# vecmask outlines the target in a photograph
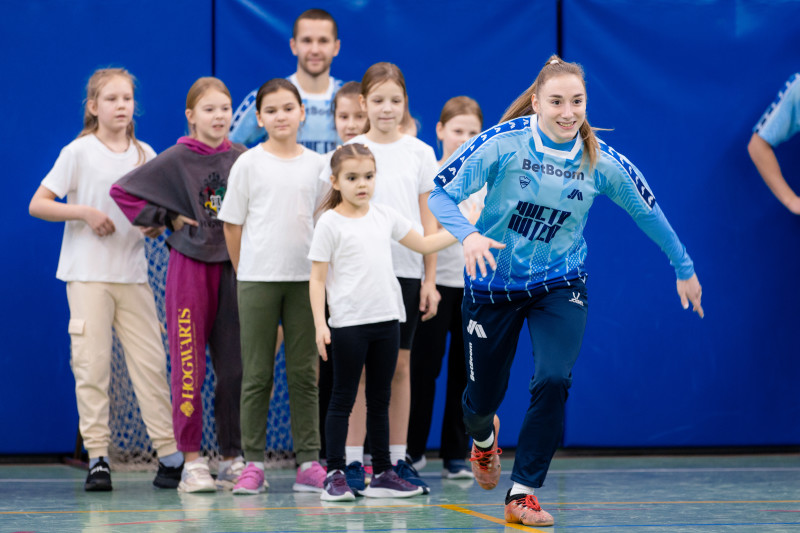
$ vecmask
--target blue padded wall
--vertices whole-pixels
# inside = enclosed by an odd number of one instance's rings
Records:
[[[564,0],[564,57],[582,63],[587,74],[589,118],[593,126],[614,129],[599,135],[638,166],[694,260],[701,284],[706,318],[702,321],[679,307],[672,269],[659,249],[640,232],[625,212],[606,199],[596,201],[587,231],[590,303],[589,323],[568,406],[566,446],[672,446],[783,445],[800,443],[800,398],[797,394],[800,361],[792,332],[800,320],[793,278],[800,260],[800,221],[781,206],[765,186],[745,152],[752,128],[790,74],[798,71],[800,1],[714,1]],[[800,188],[800,138],[795,138],[778,151],[787,176]]]
[[[690,1],[562,0],[562,40],[565,59],[582,63],[586,69],[591,124],[614,129],[600,136],[641,168],[660,204],[693,256],[703,286],[707,318],[701,321],[678,306],[672,270],[662,253],[638,230],[626,214],[606,199],[597,199],[588,228],[590,319],[568,406],[565,446],[683,446],[799,444],[800,440],[800,399],[796,392],[800,367],[791,333],[799,318],[792,276],[800,260],[796,243],[800,222],[774,199],[750,162],[745,149],[751,129],[789,75],[798,71],[800,1],[718,0]],[[184,132],[184,95],[195,78],[215,72],[230,87],[235,103],[267,79],[292,74],[297,64],[288,47],[293,19],[307,7],[287,0],[115,1],[50,2],[38,0],[0,4],[0,65],[5,76],[0,105],[9,125],[1,135],[14,186],[9,188],[3,236],[7,251],[1,270],[9,287],[2,317],[0,420],[15,430],[0,432],[0,454],[71,451],[77,424],[66,324],[68,315],[63,283],[54,278],[63,226],[32,219],[26,212],[29,199],[65,144],[80,131],[84,82],[96,67],[122,65],[139,77],[137,135],[161,152]],[[343,80],[359,79],[370,64],[386,60],[398,63],[407,78],[412,113],[421,123],[420,138],[435,146],[434,127],[443,103],[452,96],[465,93],[481,102],[488,127],[530,82],[557,45],[557,1],[499,1],[490,6],[475,0],[426,2],[322,0],[314,5],[330,11],[339,20],[342,48],[332,73]],[[523,334],[502,415],[501,446],[514,446],[532,369],[529,342]],[[777,149],[786,174],[797,190],[800,165],[800,139],[796,138]],[[435,417],[429,445],[438,447],[439,422]]]
[[[0,454],[37,453],[72,450],[78,426],[73,377],[69,364],[68,310],[64,282],[54,279],[64,224],[43,222],[27,215],[29,200],[63,148],[82,130],[84,86],[95,68],[123,65],[139,79],[137,136],[161,152],[185,131],[185,93],[196,77],[211,74],[211,0],[181,0],[165,2],[154,0],[83,0],[79,2],[32,1],[0,3],[0,69],[4,76],[0,108],[8,126],[3,131],[4,158],[9,166],[4,174],[15,183],[7,189],[3,231],[6,254],[1,268],[8,287],[2,313],[3,348],[0,352],[0,419],[5,429],[0,432]]]

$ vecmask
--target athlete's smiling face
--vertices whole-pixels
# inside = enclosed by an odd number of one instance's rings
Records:
[[[564,143],[574,139],[585,120],[586,114],[586,91],[582,80],[574,74],[562,74],[548,79],[531,98],[534,111],[539,116],[539,125],[543,132],[553,141],[557,143]]]

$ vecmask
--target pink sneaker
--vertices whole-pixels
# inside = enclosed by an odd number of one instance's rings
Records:
[[[266,485],[264,472],[254,464],[249,463],[242,472],[232,490],[233,494],[258,494],[265,491],[265,485]]]
[[[313,461],[310,466],[304,470],[298,466],[296,480],[293,486],[293,490],[299,492],[315,492],[319,493],[323,492],[324,483],[327,475],[326,471],[319,462]]]

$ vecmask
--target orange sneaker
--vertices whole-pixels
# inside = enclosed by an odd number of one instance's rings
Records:
[[[520,494],[512,496],[509,491],[506,498],[505,511],[505,521],[509,523],[518,523],[529,526],[552,526],[554,522],[553,516],[541,508],[535,495],[530,495]]]
[[[496,414],[494,417],[494,442],[492,448],[486,451],[479,450],[477,446],[473,443],[470,459],[473,474],[478,484],[482,489],[489,490],[495,488],[499,481],[501,470],[499,455],[502,454],[502,450],[497,446],[500,421]]]

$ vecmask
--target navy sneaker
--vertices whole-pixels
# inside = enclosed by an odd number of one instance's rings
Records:
[[[366,487],[365,478],[366,476],[364,466],[359,461],[354,461],[347,465],[345,470],[345,474],[348,485],[357,496],[362,495]]]
[[[100,457],[97,463],[89,470],[85,484],[85,491],[112,491],[112,486],[110,472],[110,467],[103,457]]]
[[[421,479],[416,469],[409,463],[403,460],[399,460],[393,468],[395,472],[399,477],[415,486],[421,487],[423,491],[423,494],[429,494],[430,490],[429,486]]]
[[[324,482],[323,490],[319,498],[324,501],[355,501],[355,495],[348,485],[345,474],[340,470],[336,470],[328,474]]]
[[[180,483],[183,469],[183,463],[177,467],[168,467],[159,461],[157,473],[153,481],[153,485],[158,488],[171,489],[176,489]]]
[[[378,475],[373,477],[370,484],[363,493],[364,496],[375,498],[403,498],[415,496],[423,493],[422,487],[414,485],[403,479],[391,468]]]

